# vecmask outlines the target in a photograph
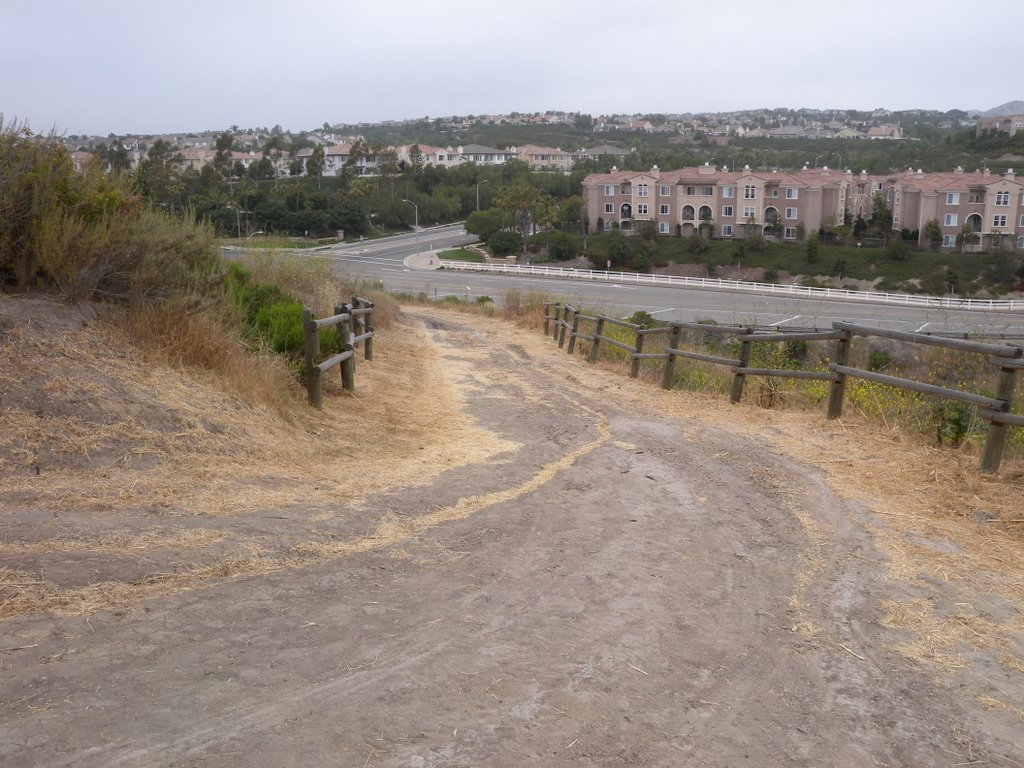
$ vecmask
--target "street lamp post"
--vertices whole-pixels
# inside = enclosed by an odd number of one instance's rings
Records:
[[[839,164],[838,169],[839,169],[841,173],[843,169],[842,164],[842,157],[841,153],[837,152],[830,152],[829,157],[834,154],[838,156],[839,160]]]
[[[484,183],[488,183],[490,181],[485,179],[476,184],[476,210],[479,211],[480,209],[480,185]]]
[[[418,230],[418,208],[417,204],[412,201],[403,198],[403,202],[410,204],[414,207],[414,228]]]
[[[821,159],[822,155],[819,155],[815,158],[814,163],[814,167],[817,168],[817,161]]]

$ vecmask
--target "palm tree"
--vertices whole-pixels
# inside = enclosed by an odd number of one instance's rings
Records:
[[[520,182],[500,189],[495,200],[496,205],[504,211],[508,212],[514,221],[522,239],[523,254],[526,254],[526,242],[529,235],[532,213],[543,197],[541,192],[528,184]]]

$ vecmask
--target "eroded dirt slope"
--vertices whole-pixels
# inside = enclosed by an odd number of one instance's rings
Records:
[[[10,446],[32,449],[32,438],[6,439],[3,565],[8,567],[6,638],[0,682],[0,758],[4,765],[347,766],[794,766],[1021,764],[1022,672],[1019,554],[1013,538],[965,520],[959,503],[997,507],[1019,479],[973,480],[966,498],[931,499],[915,488],[959,465],[909,444],[896,447],[924,464],[903,475],[884,462],[899,439],[863,426],[823,425],[819,415],[776,414],[683,393],[668,394],[567,357],[545,339],[497,322],[418,309],[407,312],[408,335],[378,341],[378,360],[360,366],[361,399],[330,397],[326,421],[274,425],[274,447],[245,421],[210,422],[221,461],[198,448],[190,483],[173,483],[193,466],[169,444],[127,464],[80,461],[49,466],[62,488],[94,488],[73,498],[31,478]],[[323,431],[331,419],[351,420],[315,440],[307,460],[335,438],[346,446],[340,466],[281,461],[279,452],[302,432]],[[159,508],[113,490],[143,477],[169,488]],[[383,415],[388,421],[372,434],[355,428]],[[156,530],[179,539],[157,545],[145,539]],[[138,552],[113,538],[136,531]],[[167,370],[151,391],[179,385]]]

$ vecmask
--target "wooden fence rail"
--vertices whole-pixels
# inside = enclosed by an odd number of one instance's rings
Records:
[[[335,305],[333,316],[317,319],[309,307],[303,309],[305,375],[308,399],[311,405],[319,409],[323,407],[323,375],[336,365],[340,368],[342,387],[348,391],[355,391],[355,375],[356,347],[359,342],[363,343],[364,360],[372,360],[372,342],[374,333],[372,322],[373,302],[354,296],[351,304]],[[316,363],[321,354],[320,343],[320,328],[338,327],[340,353]]]
[[[1020,346],[932,336],[842,322],[834,322],[830,331],[796,332],[755,332],[754,328],[678,322],[650,328],[603,315],[585,315],[577,308],[562,303],[544,303],[544,329],[546,335],[552,332],[561,349],[569,335],[568,353],[574,353],[576,339],[589,342],[588,363],[597,362],[603,344],[622,350],[630,356],[630,377],[637,378],[643,360],[665,360],[661,384],[664,389],[673,388],[677,358],[729,367],[733,375],[730,400],[735,403],[741,400],[747,376],[826,381],[830,383],[827,410],[827,419],[841,418],[847,380],[851,377],[975,406],[978,416],[989,423],[980,464],[981,471],[988,474],[997,471],[1002,459],[1008,427],[1024,428],[1024,416],[1011,413],[1017,374],[1024,369],[1024,349]],[[866,370],[848,364],[854,337],[879,337],[987,356],[998,379],[993,397]],[[832,340],[835,345],[828,371],[751,367],[754,343],[785,343]],[[680,349],[683,330],[730,339],[740,345],[734,358]],[[646,337],[669,334],[666,351],[654,353],[644,351]],[[606,335],[605,328],[609,325],[624,328],[634,333],[633,345]],[[594,323],[592,334],[581,330],[581,323]]]

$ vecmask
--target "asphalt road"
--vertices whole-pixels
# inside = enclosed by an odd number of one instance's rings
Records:
[[[503,275],[415,269],[405,265],[405,258],[418,253],[438,252],[476,241],[475,236],[465,234],[461,225],[452,225],[367,242],[363,244],[333,247],[327,252],[341,275],[382,283],[390,292],[425,293],[433,299],[453,295],[472,300],[485,295],[499,302],[512,287],[523,292],[541,292],[557,300],[582,303],[611,315],[626,316],[643,309],[663,320],[690,321],[709,318],[723,324],[745,324],[786,328],[829,327],[833,321],[843,320],[904,330],[932,333],[965,333],[1024,337],[1024,313],[936,309],[855,303],[849,301],[779,297],[703,289],[657,287]]]

